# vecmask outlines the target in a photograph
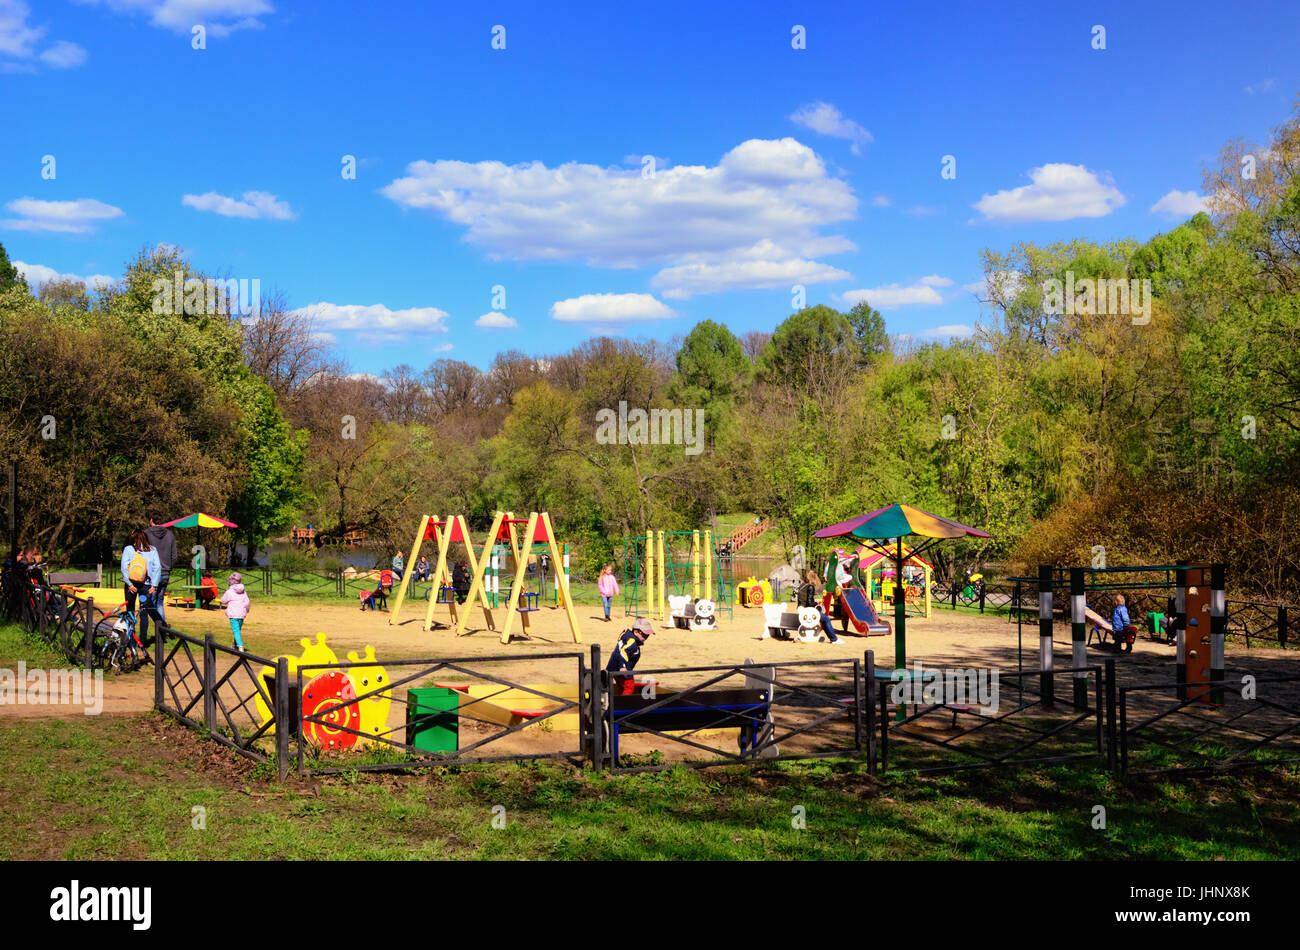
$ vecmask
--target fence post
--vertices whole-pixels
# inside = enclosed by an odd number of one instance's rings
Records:
[[[42,642],[48,642],[46,627],[47,623],[48,604],[49,596],[40,588],[38,587],[33,589],[39,605],[38,614],[38,633]]]
[[[276,751],[279,779],[283,780],[287,776],[289,767],[289,724],[293,717],[289,702],[288,661],[286,657],[282,656],[277,659],[275,707]]]
[[[1210,701],[1217,705],[1222,705],[1225,695],[1221,687],[1224,679],[1226,629],[1227,625],[1226,608],[1226,566],[1222,563],[1212,563],[1211,568],[1211,614],[1210,637],[1211,650],[1210,677],[1211,683],[1221,688],[1211,690]]]
[[[1072,650],[1072,665],[1075,669],[1074,678],[1074,701],[1076,709],[1084,709],[1087,705],[1087,693],[1086,672],[1081,671],[1087,664],[1086,637],[1086,605],[1084,593],[1085,583],[1083,567],[1071,567],[1070,572]],[[1116,646],[1120,643],[1121,632],[1116,631],[1114,635]]]
[[[1287,628],[1287,607],[1279,604],[1277,624],[1279,644],[1284,650],[1287,646],[1288,633]]]
[[[165,647],[165,626],[159,622],[156,630],[154,648],[155,653],[154,672],[154,692],[155,708],[163,709],[164,693],[164,676],[163,671]]]
[[[950,592],[951,608],[955,611],[957,600],[957,595],[959,583],[955,577],[950,582]]]
[[[1127,690],[1120,690],[1119,696],[1120,706],[1120,722],[1119,726],[1121,774],[1127,774],[1128,758],[1127,703]]]
[[[979,586],[979,611],[981,614],[984,612],[987,587],[985,583],[981,582]]]
[[[600,645],[594,642],[591,647],[591,756],[593,769],[601,772],[604,762],[603,700],[602,693],[602,668],[600,660]]]
[[[1174,624],[1176,644],[1175,673],[1176,693],[1178,700],[1186,699],[1187,690],[1185,685],[1187,677],[1185,653],[1186,627],[1186,597],[1187,561],[1179,560],[1176,567],[1176,583]]]
[[[204,720],[205,726],[210,733],[215,733],[216,721],[215,686],[215,642],[213,634],[209,633],[205,635],[203,653],[204,661],[203,678]]]
[[[1107,755],[1108,769],[1113,773],[1116,769],[1116,706],[1115,659],[1106,659],[1105,664],[1105,703]]]
[[[881,771],[888,769],[888,736],[889,720],[887,706],[887,697],[891,691],[880,684],[876,684],[881,688],[877,689],[879,704],[880,767]]]
[[[1045,709],[1054,709],[1054,702],[1053,613],[1053,568],[1049,565],[1040,565],[1038,571],[1039,606],[1040,666],[1040,699]]]
[[[866,736],[868,763],[868,774],[874,777],[877,773],[876,753],[877,747],[875,731],[875,705],[876,691],[874,651],[866,650],[864,657],[865,691],[863,699],[858,700],[859,704],[864,705],[866,717],[864,727]]]
[[[87,599],[87,611],[85,625],[84,654],[85,668],[89,670],[93,667],[93,646],[95,622],[94,617],[94,601],[92,597]]]

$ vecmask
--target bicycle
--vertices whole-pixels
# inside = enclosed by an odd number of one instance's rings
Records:
[[[96,633],[103,632],[103,639],[94,650],[94,665],[117,674],[124,672],[133,672],[143,665],[152,662],[144,645],[138,645],[135,633],[136,619],[131,611],[123,609],[120,613],[107,616],[96,625]],[[105,627],[109,620],[113,620],[112,625]]]

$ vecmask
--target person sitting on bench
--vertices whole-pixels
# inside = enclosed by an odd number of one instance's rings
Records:
[[[815,571],[810,569],[805,572],[805,583],[799,587],[797,595],[797,603],[799,607],[812,607],[817,609],[819,613],[819,621],[828,638],[829,642],[833,644],[838,642],[831,619],[822,605],[821,600],[822,586],[819,578]]]
[[[199,606],[204,607],[217,600],[219,596],[218,586],[210,570],[205,570],[202,574],[199,588],[195,592]]]
[[[654,631],[652,623],[647,618],[638,618],[630,629],[624,631],[619,637],[607,663],[606,670],[612,673],[625,672],[629,674],[633,671],[641,656],[641,646]]]

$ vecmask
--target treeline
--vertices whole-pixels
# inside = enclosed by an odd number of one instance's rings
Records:
[[[940,570],[995,560],[1015,565],[1090,562],[1103,547],[1108,563],[1163,563],[1187,555],[1229,562],[1235,590],[1293,599],[1300,591],[1300,111],[1259,149],[1232,142],[1205,179],[1212,209],[1146,242],[1071,242],[984,252],[980,326],[971,338],[926,344],[887,336],[881,316],[865,303],[846,314],[821,305],[794,312],[768,333],[737,335],[709,319],[669,343],[597,338],[561,354],[500,353],[486,372],[454,359],[392,368],[377,378],[353,373],[320,344],[310,318],[273,296],[251,324],[214,314],[159,316],[150,309],[152,279],[191,269],[172,249],[145,249],[117,286],[92,296],[76,286],[45,285],[38,299],[0,267],[0,391],[0,437],[22,466],[27,494],[22,523],[46,547],[69,552],[139,521],[147,506],[224,513],[243,526],[241,540],[257,548],[295,521],[313,523],[334,537],[359,526],[375,541],[405,546],[420,513],[464,512],[482,526],[496,509],[549,509],[588,567],[620,554],[622,537],[642,530],[703,527],[712,512],[755,511],[775,516],[787,544],[817,554],[816,528],[895,500],[987,529],[993,540],[939,549]],[[598,413],[631,409],[703,410],[702,449],[598,440]],[[1116,293],[1084,294],[1101,279],[1137,289],[1124,313],[1111,312]],[[57,438],[40,437],[46,415],[58,421]]]

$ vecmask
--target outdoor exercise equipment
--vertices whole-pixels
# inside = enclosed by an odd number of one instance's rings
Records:
[[[647,531],[647,535],[625,538],[623,551],[621,588],[626,616],[646,616],[664,621],[669,619],[668,597],[689,595],[692,600],[704,599],[713,601],[719,611],[726,611],[729,620],[732,616],[733,593],[732,560],[723,558],[720,546],[709,529],[688,531]]]

